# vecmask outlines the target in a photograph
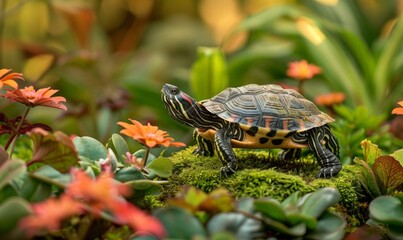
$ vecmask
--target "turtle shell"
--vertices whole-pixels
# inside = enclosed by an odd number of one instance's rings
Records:
[[[252,84],[234,88],[228,88],[223,91],[209,100],[206,100],[201,103],[208,111],[227,121],[249,126],[255,126],[272,130],[294,131],[298,132],[321,126],[329,122],[333,122],[335,120],[319,110],[315,104],[305,98],[295,90],[289,89],[284,89],[277,85],[272,84],[266,85],[261,85]]]

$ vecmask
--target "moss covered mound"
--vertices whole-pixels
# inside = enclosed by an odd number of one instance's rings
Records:
[[[357,178],[359,169],[354,166],[344,166],[342,170],[337,177],[330,179],[316,179],[315,177],[319,169],[317,162],[312,155],[305,156],[300,159],[292,161],[281,161],[274,157],[274,154],[266,150],[254,151],[241,149],[237,149],[236,153],[240,160],[239,171],[228,178],[221,177],[219,171],[222,165],[217,157],[206,157],[196,156],[192,154],[194,147],[190,147],[173,155],[171,159],[174,163],[174,172],[168,185],[164,187],[164,191],[159,197],[159,201],[165,201],[165,199],[174,197],[183,185],[191,185],[208,192],[220,187],[226,188],[237,197],[243,197],[248,196],[257,198],[262,197],[272,197],[281,201],[295,191],[299,191],[303,194],[310,192],[325,186],[337,188],[341,195],[341,199],[335,211],[342,212],[349,220],[350,226],[358,224],[359,222],[356,216],[360,216],[359,199],[361,195],[361,189]]]

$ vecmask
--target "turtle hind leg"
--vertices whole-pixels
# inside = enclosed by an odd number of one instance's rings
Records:
[[[286,160],[299,159],[301,155],[301,149],[297,148],[291,148],[287,149],[284,149],[278,153],[277,158],[280,160]]]
[[[321,168],[316,176],[319,178],[328,178],[336,176],[342,168],[341,162],[340,161],[336,154],[331,151],[323,146],[321,142],[325,137],[327,132],[326,128],[322,127],[318,127],[307,131],[308,136],[307,141],[308,145],[310,149],[314,154],[319,163]]]
[[[193,154],[203,156],[213,156],[214,154],[214,147],[212,142],[206,139],[199,135],[197,129],[195,129],[193,133],[193,137],[196,142],[197,146],[197,147],[193,152]]]
[[[339,158],[340,157],[339,152],[339,144],[338,140],[332,133],[329,126],[328,125],[324,125],[324,133],[325,147],[328,149]]]
[[[220,170],[220,172],[221,176],[228,177],[234,173],[235,173],[238,168],[238,160],[232,148],[231,141],[231,135],[229,134],[229,130],[225,129],[219,129],[215,135],[215,140],[214,144],[218,157],[220,160],[224,165]]]

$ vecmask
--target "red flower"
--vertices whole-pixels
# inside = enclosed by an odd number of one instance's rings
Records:
[[[301,61],[293,62],[289,63],[289,65],[287,71],[287,76],[288,76],[297,80],[303,81],[304,80],[310,79],[321,72],[321,68],[317,66],[312,64],[308,64],[307,60],[303,60]]]
[[[74,216],[83,212],[83,208],[82,204],[66,196],[63,196],[58,199],[54,198],[50,198],[42,202],[38,203],[32,205],[33,214],[28,216],[24,218],[19,222],[19,226],[25,231],[28,236],[32,236],[42,231],[51,231],[59,229],[61,222],[67,218]]]
[[[392,112],[392,114],[394,114],[403,115],[403,101],[399,101],[401,102],[398,102],[398,105],[402,106],[400,107],[394,108]]]
[[[149,148],[152,148],[161,145],[165,147],[172,146],[180,147],[182,146],[186,146],[183,142],[173,142],[173,138],[169,137],[169,134],[165,131],[159,130],[158,127],[150,125],[150,123],[147,124],[147,126],[142,125],[141,123],[135,120],[129,119],[133,124],[129,124],[124,122],[118,122],[117,124],[125,128],[119,132],[133,138]]]
[[[60,96],[52,97],[59,90],[54,90],[49,87],[40,89],[36,91],[32,86],[30,86],[23,89],[17,89],[10,91],[8,90],[6,94],[0,95],[14,102],[19,102],[29,107],[44,106],[61,109],[62,110],[67,110],[66,106],[61,102],[66,102],[65,98]]]
[[[341,104],[345,99],[345,94],[341,92],[333,92],[335,93],[330,93],[317,96],[315,99],[315,103],[319,105],[326,106],[330,106],[338,104]]]
[[[118,223],[125,224],[129,225],[132,229],[136,231],[136,234],[141,235],[147,235],[152,234],[162,239],[165,234],[165,230],[162,225],[158,220],[142,211],[138,208],[133,205],[126,202],[123,202],[115,205],[113,213],[118,220]]]
[[[93,210],[95,215],[99,215],[101,211],[113,208],[116,203],[124,200],[121,196],[126,196],[130,194],[131,190],[129,186],[121,183],[117,181],[111,176],[110,172],[105,172],[101,174],[98,178],[94,179],[90,177],[84,172],[80,170],[73,169],[72,173],[74,180],[68,185],[66,189],[65,194],[73,198],[82,200],[88,204]]]
[[[23,75],[20,73],[11,73],[11,69],[0,69],[0,89],[3,88],[4,85],[7,85],[14,89],[17,89],[18,87],[18,83],[15,81],[16,79],[23,80]]]

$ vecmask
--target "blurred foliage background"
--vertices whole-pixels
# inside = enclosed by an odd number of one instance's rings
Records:
[[[360,135],[342,141],[356,145],[367,134],[386,122],[395,121],[389,113],[398,101],[403,99],[403,21],[401,17],[403,4],[401,0],[201,0],[0,0],[0,67],[24,73],[26,79],[37,87],[51,87],[60,90],[59,94],[66,97],[69,111],[60,116],[58,111],[35,109],[31,114],[33,121],[46,123],[69,134],[88,135],[104,141],[120,129],[115,123],[131,117],[144,123],[149,122],[169,132],[178,141],[190,142],[192,130],[170,119],[160,99],[160,90],[164,82],[176,84],[199,100],[213,95],[228,86],[236,86],[252,83],[264,84],[273,83],[297,86],[296,81],[285,76],[288,62],[305,59],[321,67],[324,73],[304,84],[304,94],[311,100],[320,93],[343,92],[346,96],[345,107],[340,115],[349,118],[338,126],[342,131],[350,128],[353,136],[358,126],[352,126],[356,121],[352,117],[357,106],[363,106],[370,115],[382,116],[384,120],[376,121],[365,129],[359,129]],[[18,105],[1,102],[1,108],[18,113]],[[214,75],[206,81],[202,74],[209,70]],[[400,118],[398,131],[402,134],[403,126]]]

